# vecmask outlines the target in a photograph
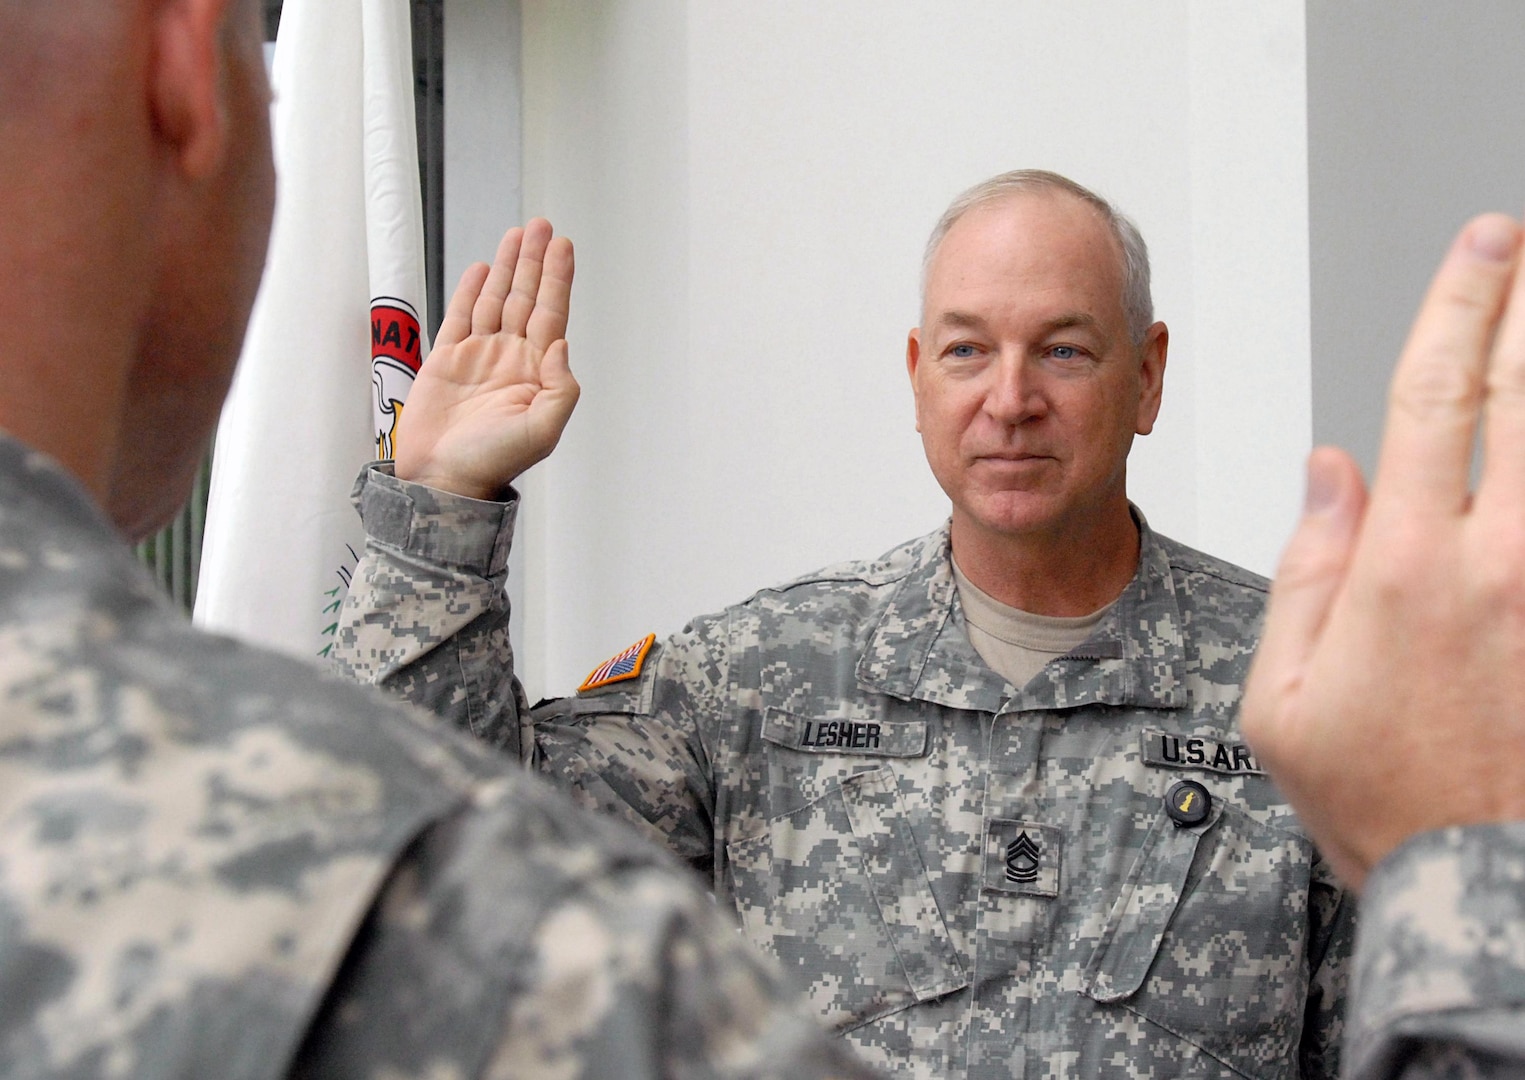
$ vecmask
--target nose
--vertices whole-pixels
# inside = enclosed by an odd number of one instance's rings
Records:
[[[991,383],[985,395],[984,410],[991,418],[1005,425],[1015,426],[1046,415],[1048,404],[1041,382],[1041,372],[1020,353],[1003,353],[998,362],[990,366]]]

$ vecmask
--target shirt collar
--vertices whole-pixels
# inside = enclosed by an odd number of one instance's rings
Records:
[[[1140,555],[1137,573],[1086,643],[1050,663],[1025,687],[1015,690],[987,666],[969,642],[956,591],[948,525],[921,541],[911,570],[900,580],[857,664],[857,679],[864,690],[956,708],[994,713],[1005,710],[1064,709],[1092,704],[1123,705],[1151,708],[1180,708],[1187,703],[1183,671],[1185,658],[1181,614],[1167,552],[1136,507],[1132,509],[1140,534]]]

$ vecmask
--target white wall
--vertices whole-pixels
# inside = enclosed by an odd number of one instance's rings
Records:
[[[491,260],[501,234],[522,214],[521,167],[522,142],[520,17],[516,0],[445,0],[445,190],[444,251],[447,304],[451,288],[470,263]]]
[[[473,262],[490,260],[505,229],[522,218],[522,96],[520,16],[518,0],[444,0],[445,160],[444,270],[446,302],[465,268]],[[510,554],[513,642],[528,641],[522,584],[529,579],[524,557],[527,545],[517,543]]]
[[[1110,197],[1137,219],[1154,252],[1157,309],[1174,333],[1160,427],[1135,449],[1131,489],[1157,528],[1266,572],[1294,516],[1308,440],[1307,198],[1303,10],[1301,2],[1013,2],[938,4],[893,0],[718,2],[714,0],[522,0],[523,212],[544,214],[577,242],[578,275],[569,340],[585,397],[558,453],[526,480],[519,667],[531,694],[568,691],[598,660],[650,630],[664,633],[759,586],[833,560],[871,555],[940,523],[948,510],[921,457],[903,365],[904,334],[917,318],[917,269],[924,236],[948,199],[969,184],[1014,166],[1056,168]]]
[[[1308,65],[1314,431],[1316,439],[1349,447],[1370,472],[1376,461],[1387,382],[1413,313],[1441,256],[1464,220],[1489,209],[1519,214],[1525,192],[1525,82],[1518,73],[1525,44],[1525,7],[1516,0],[1471,0],[1443,5],[1419,0],[1368,0],[1338,4],[1314,3],[1308,7]]]

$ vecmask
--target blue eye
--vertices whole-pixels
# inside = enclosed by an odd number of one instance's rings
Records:
[[[1057,359],[1064,360],[1075,359],[1081,354],[1075,347],[1066,345],[1053,346],[1049,353]]]
[[[958,358],[970,358],[975,355],[975,350],[973,346],[968,344],[958,344],[953,346],[949,350],[949,355]]]

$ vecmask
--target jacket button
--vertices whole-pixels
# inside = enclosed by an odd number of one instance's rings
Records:
[[[1165,797],[1165,807],[1167,815],[1180,827],[1194,826],[1206,820],[1211,810],[1212,802],[1210,794],[1202,784],[1190,780],[1178,782],[1171,787]]]

